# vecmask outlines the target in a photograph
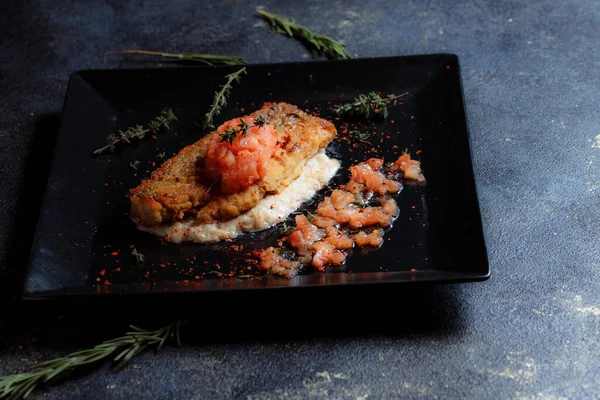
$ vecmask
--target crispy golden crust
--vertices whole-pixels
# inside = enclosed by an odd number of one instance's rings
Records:
[[[264,117],[267,123],[273,126],[278,136],[278,147],[270,163],[266,174],[262,180],[240,192],[227,195],[220,193],[218,186],[206,181],[203,171],[204,161],[210,134],[183,149],[175,156],[164,163],[160,168],[153,172],[149,180],[145,180],[137,187],[130,190],[131,216],[138,224],[149,227],[165,224],[192,217],[203,223],[232,219],[254,207],[267,194],[278,193],[298,177],[307,160],[314,156],[331,142],[337,133],[334,125],[330,122],[307,114],[293,105],[285,103],[266,103],[263,108],[250,115],[255,118]]]

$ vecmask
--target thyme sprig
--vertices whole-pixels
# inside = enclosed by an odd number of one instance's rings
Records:
[[[143,139],[147,133],[156,133],[163,129],[169,130],[173,122],[177,120],[177,118],[173,113],[171,109],[166,109],[161,111],[160,115],[149,122],[145,128],[141,125],[137,125],[134,127],[130,127],[124,131],[120,129],[115,135],[114,133],[108,136],[106,140],[106,145],[95,150],[92,154],[99,154],[107,150],[113,151],[116,149],[116,145],[122,143],[130,144],[133,139]]]
[[[167,326],[152,331],[139,328],[132,325],[130,327],[131,331],[120,337],[106,341],[90,349],[84,350],[69,354],[65,357],[51,360],[35,366],[29,372],[4,376],[0,377],[0,399],[18,399],[25,398],[41,385],[52,383],[64,377],[74,370],[88,365],[102,361],[112,356],[118,351],[120,352],[113,358],[116,370],[120,369],[135,356],[140,353],[149,346],[157,345],[157,351],[165,344],[168,339],[174,338],[177,345],[181,347],[179,332],[181,321],[177,321]]]
[[[225,76],[227,80],[215,94],[209,112],[205,113],[203,129],[214,128],[213,118],[218,115],[227,104],[227,101],[232,89],[232,85],[234,82],[239,83],[242,74],[246,74],[246,69],[245,67]]]
[[[327,36],[314,33],[304,26],[297,24],[293,18],[280,15],[263,10],[257,9],[257,11],[271,26],[276,32],[296,38],[307,43],[316,49],[317,52],[321,53],[333,58],[339,57],[347,59],[352,57],[347,51],[344,44]]]
[[[371,114],[371,111],[377,115],[379,115],[385,119],[389,115],[388,106],[396,105],[398,103],[398,99],[408,95],[408,92],[397,95],[391,94],[383,97],[374,91],[372,91],[367,94],[361,94],[355,98],[352,102],[336,106],[335,106],[333,111],[338,115],[346,114],[350,115],[354,115],[365,118],[369,118]]]
[[[244,137],[247,135],[249,129],[255,126],[259,127],[263,127],[266,123],[266,121],[263,116],[259,116],[252,125],[248,124],[242,119],[240,124],[237,126],[241,129],[235,129],[227,130],[222,134],[218,135],[223,139],[221,140],[228,142],[231,146],[237,135],[241,133]]]
[[[134,248],[131,253],[131,255],[135,258],[137,263],[143,263],[145,259],[145,255],[139,252],[138,252],[136,248]]]
[[[109,55],[113,54],[126,55],[132,54],[137,55],[144,55],[157,56],[163,58],[178,59],[182,61],[198,62],[210,65],[232,65],[243,64],[247,61],[243,57],[235,56],[205,54],[188,52],[182,53],[168,53],[155,51],[141,50],[125,50],[121,51],[113,51],[105,53]]]
[[[357,141],[363,144],[368,145],[372,145],[372,143],[368,140],[371,136],[371,134],[367,132],[363,132],[356,130],[350,132],[353,138]]]
[[[291,214],[294,215],[305,215],[310,222],[316,218],[316,215],[310,211],[306,209],[301,210],[297,211],[296,211]]]

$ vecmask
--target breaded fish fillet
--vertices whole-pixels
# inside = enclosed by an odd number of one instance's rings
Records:
[[[216,181],[208,179],[205,164],[205,159],[211,138],[215,138],[216,132],[226,131],[223,126],[195,143],[184,148],[175,156],[164,163],[160,168],[153,172],[150,179],[144,181],[137,187],[130,190],[131,216],[138,224],[149,227],[172,223],[183,219],[194,218],[200,223],[229,220],[247,211],[260,202],[265,195],[278,193],[298,177],[307,161],[330,143],[337,134],[335,127],[331,122],[309,115],[293,105],[285,103],[265,103],[264,107],[248,116],[255,120],[263,120],[276,134],[276,144],[268,162],[266,172],[262,179],[234,193],[225,193]]]

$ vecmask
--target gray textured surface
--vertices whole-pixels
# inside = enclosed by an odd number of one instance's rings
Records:
[[[346,40],[352,53],[365,57],[441,52],[457,53],[461,59],[464,87],[472,137],[474,162],[493,276],[485,283],[412,290],[374,292],[358,300],[347,294],[325,306],[300,308],[291,320],[301,333],[276,329],[255,334],[257,325],[277,326],[272,316],[253,308],[231,314],[232,319],[245,315],[235,334],[203,338],[213,328],[208,317],[189,326],[184,350],[168,348],[158,354],[145,353],[118,375],[103,367],[39,394],[44,398],[294,398],[319,397],[350,398],[378,397],[427,398],[507,398],[544,399],[600,397],[600,200],[600,120],[600,3],[595,0],[539,1],[431,1],[420,2],[354,1],[332,3],[267,1],[251,5],[244,2],[143,2],[93,1],[57,4],[51,1],[5,2],[0,11],[0,269],[3,293],[0,351],[0,373],[18,372],[37,362],[87,345],[120,332],[128,319],[99,311],[59,313],[14,305],[9,300],[16,283],[19,257],[8,251],[10,242],[18,248],[23,232],[13,229],[19,204],[24,209],[32,202],[18,197],[24,182],[25,171],[41,159],[28,160],[35,137],[39,147],[51,141],[70,71],[88,68],[154,66],[156,61],[113,57],[103,60],[104,51],[127,48],[242,54],[251,63],[307,60],[309,56],[302,45],[271,32],[253,16],[254,5],[292,16],[316,30]]]

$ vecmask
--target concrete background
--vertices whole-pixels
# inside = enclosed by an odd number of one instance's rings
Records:
[[[2,2],[0,12],[0,374],[17,373],[38,362],[90,346],[123,332],[130,321],[154,327],[178,312],[191,322],[183,326],[184,349],[166,347],[157,354],[146,352],[117,374],[104,365],[37,394],[41,398],[430,398],[500,398],[545,399],[600,398],[600,175],[598,165],[600,161],[600,3],[594,0],[538,1],[338,1],[334,2],[302,1],[223,2],[95,1],[59,2],[38,0]],[[315,307],[295,307],[300,299],[290,298],[291,314],[274,316],[260,309],[260,297],[250,299],[247,307],[225,314],[211,305],[193,304],[181,311],[159,306],[115,309],[119,305],[72,307],[67,304],[24,305],[15,300],[31,223],[37,211],[36,191],[41,190],[70,72],[80,69],[173,65],[146,58],[103,57],[106,51],[135,48],[242,55],[251,63],[313,60],[303,45],[271,31],[253,12],[257,6],[292,17],[315,31],[346,41],[352,54],[365,57],[451,52],[460,56],[472,139],[474,164],[493,278],[484,283],[419,288],[395,287],[363,291],[358,299],[347,290],[315,294]],[[316,306],[332,301],[349,307]]]

